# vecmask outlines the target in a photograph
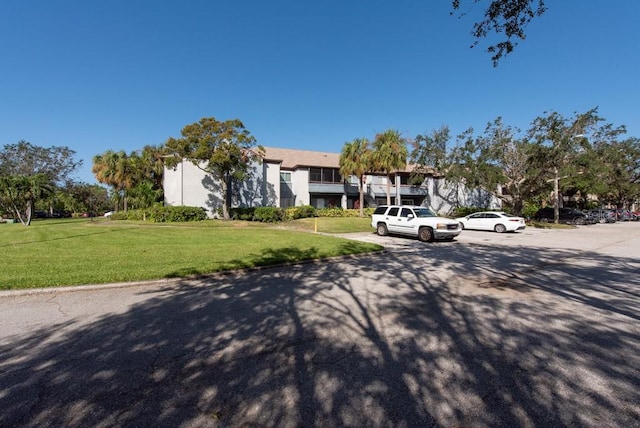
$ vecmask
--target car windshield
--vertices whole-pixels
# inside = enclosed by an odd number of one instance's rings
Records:
[[[418,209],[414,209],[416,217],[434,217],[436,216],[432,211],[427,208],[416,208]]]

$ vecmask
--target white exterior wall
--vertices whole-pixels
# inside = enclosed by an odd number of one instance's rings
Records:
[[[469,190],[463,184],[447,183],[444,179],[438,178],[428,177],[424,184],[427,188],[428,195],[425,200],[425,204],[435,212],[441,214],[447,214],[453,211],[456,206],[487,206],[488,209],[500,209],[502,205],[501,201],[494,196],[480,189],[475,189]]]
[[[175,170],[169,168],[165,168],[164,173],[164,181],[165,203],[169,205],[202,207],[207,210],[210,216],[214,214],[213,213],[210,206],[207,206],[208,192],[203,184],[206,174],[200,169],[196,167],[193,163],[187,161],[179,163]]]
[[[263,167],[264,175],[265,179],[263,183],[263,206],[280,206],[280,200],[281,196],[280,189],[280,164],[270,163],[264,162]]]
[[[310,205],[309,180],[309,168],[295,170],[292,176],[292,186],[296,201],[295,205],[298,206],[306,205]]]
[[[172,206],[179,206],[183,205],[183,178],[182,163],[177,165],[176,169],[164,168],[163,181],[163,185],[165,204]]]
[[[177,165],[176,169],[164,168],[164,196],[166,205],[203,207],[210,217],[215,217],[218,211],[222,206],[224,200],[219,183],[215,182],[212,177],[189,161],[183,161]],[[268,202],[275,206],[279,204],[279,165],[275,165],[276,168],[269,169],[266,174],[268,181],[263,180],[265,174],[262,165],[256,164],[253,169],[254,179],[245,181],[240,184],[239,191],[235,192],[232,206],[261,206]],[[278,195],[276,199],[274,195]]]
[[[204,208],[211,217],[215,216],[218,209],[222,207],[223,197],[220,192],[220,186],[209,175],[188,161],[177,164],[176,170],[165,168],[164,181],[165,203],[169,205],[195,206]],[[500,209],[502,205],[500,200],[482,191],[476,190],[469,191],[464,186],[448,183],[443,180],[428,177],[423,185],[427,192],[423,204],[439,214],[449,214],[455,206],[487,206],[493,209]],[[243,182],[234,194],[231,207],[244,206],[248,207],[263,206],[280,206],[280,163],[265,163],[254,165],[254,179]],[[301,168],[292,172],[291,184],[296,206],[311,205],[311,196],[309,192],[309,168]],[[386,192],[386,177],[378,176],[366,176],[366,186],[376,186],[380,192]],[[392,203],[400,186],[396,183],[392,188]],[[347,198],[344,194],[340,201],[342,207],[346,207]]]

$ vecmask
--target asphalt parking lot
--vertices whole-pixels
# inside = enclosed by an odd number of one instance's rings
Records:
[[[536,426],[640,427],[640,223],[620,223],[565,230],[529,230],[506,234],[466,231],[454,242],[423,243],[413,239],[354,233],[347,238],[381,242],[388,250],[380,254],[223,275],[197,280],[182,280],[75,291],[54,290],[36,294],[0,293],[0,426],[306,426],[422,427],[427,426]]]

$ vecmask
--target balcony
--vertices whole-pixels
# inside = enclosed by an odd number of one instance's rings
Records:
[[[327,183],[313,182],[309,182],[309,192],[312,193],[335,194],[343,194],[345,191],[345,185],[342,183]],[[357,186],[356,191],[357,193]]]
[[[426,196],[428,192],[426,187],[407,185],[400,185],[400,196],[409,196],[413,197],[420,196]],[[368,186],[368,194],[375,198],[379,198],[386,197],[386,184],[373,184]],[[390,186],[390,194],[392,197],[396,196],[396,186]]]
[[[426,187],[419,186],[405,185],[401,185],[400,188],[400,195],[403,196],[425,196],[428,194],[427,189]]]

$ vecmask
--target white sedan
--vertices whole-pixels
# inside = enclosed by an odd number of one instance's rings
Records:
[[[491,230],[500,233],[510,231],[523,230],[526,226],[525,219],[522,217],[513,216],[503,212],[497,212],[490,211],[486,212],[476,212],[465,217],[461,217],[454,219],[460,224],[463,229],[486,230]]]

